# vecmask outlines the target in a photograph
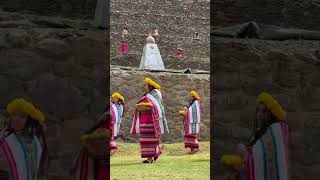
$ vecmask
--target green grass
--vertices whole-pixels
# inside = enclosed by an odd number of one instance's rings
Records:
[[[185,149],[183,143],[169,144],[162,144],[161,147],[162,153],[156,162],[149,164],[143,164],[142,161],[145,160],[140,157],[140,147],[138,143],[118,143],[118,150],[115,154],[111,156],[111,180],[141,180],[139,179],[148,180],[150,179],[155,180],[169,180],[174,179],[197,180],[210,180],[210,146],[209,142],[200,142],[200,151],[192,155],[188,155],[189,149]]]

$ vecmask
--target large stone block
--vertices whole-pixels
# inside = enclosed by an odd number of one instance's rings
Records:
[[[106,59],[107,47],[105,43],[105,38],[107,37],[101,36],[105,34],[101,34],[103,33],[99,34],[99,37],[95,37],[85,36],[71,42],[71,47],[72,47],[76,62],[78,64],[85,65],[83,66],[90,67],[94,66],[97,67],[106,66]]]
[[[32,51],[21,50],[15,49],[11,49],[6,51],[6,53],[1,53],[0,56],[1,59],[0,64],[0,71],[5,75],[9,77],[15,77],[24,80],[29,80],[38,76],[42,73],[44,72],[48,72],[51,64],[50,60],[42,57],[36,53]],[[24,67],[29,67],[27,68]]]
[[[45,39],[37,43],[36,47],[35,47],[40,54],[46,57],[54,59],[57,61],[66,61],[72,54],[71,48],[69,44],[61,40],[49,38],[50,39]]]
[[[81,114],[84,112],[85,108],[84,98],[82,96],[80,91],[76,88],[68,81],[64,79],[60,79],[52,75],[48,74],[44,74],[37,79],[32,86],[29,87],[28,91],[31,96],[34,100],[41,108],[44,112],[51,113],[55,115],[61,119],[69,119],[73,117],[81,117]]]

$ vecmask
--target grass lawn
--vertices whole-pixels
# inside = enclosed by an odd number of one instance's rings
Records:
[[[157,161],[151,164],[143,164],[142,161],[145,160],[140,157],[140,147],[138,143],[118,143],[118,152],[111,157],[111,180],[141,180],[139,179],[147,180],[151,179],[160,180],[182,179],[189,180],[210,180],[210,146],[209,142],[200,142],[200,151],[195,154],[191,155],[188,154],[189,150],[185,149],[183,143],[167,144],[162,144],[161,146],[162,152],[161,156],[157,160]]]

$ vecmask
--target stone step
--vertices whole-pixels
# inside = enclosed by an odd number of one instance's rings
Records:
[[[175,27],[169,26],[164,27],[162,26],[157,26],[159,25],[153,26],[153,27],[147,24],[143,25],[139,24],[139,25],[126,26],[124,24],[120,23],[116,22],[118,23],[111,23],[110,28],[111,32],[113,33],[122,34],[122,31],[125,26],[128,30],[130,36],[131,35],[133,34],[138,35],[145,35],[147,34],[149,29],[154,29],[152,28],[157,27],[160,36],[169,36],[183,38],[193,38],[195,33],[198,33],[201,38],[207,42],[209,41],[210,32],[209,25],[201,25],[196,28],[192,26],[188,27],[182,26],[173,26]]]
[[[117,10],[121,9],[121,11],[127,10],[131,12],[143,11],[145,13],[150,13],[148,12],[157,13],[168,14],[179,15],[184,16],[182,15],[200,14],[207,13],[208,15],[210,11],[210,7],[208,2],[207,2],[185,3],[185,1],[172,3],[172,1],[166,1],[160,4],[158,3],[160,2],[153,1],[155,2],[150,1],[144,2],[135,1],[134,3],[126,1],[121,1],[123,2],[115,2],[111,4],[111,9],[113,10]]]
[[[175,55],[176,51],[179,47],[183,49],[186,56],[190,57],[197,56],[195,57],[208,58],[209,56],[209,50],[210,52],[209,42],[207,43],[202,43],[202,41],[195,40],[192,38],[186,39],[188,38],[182,39],[184,38],[178,39],[176,37],[170,36],[162,36],[155,40],[159,48],[162,55]],[[136,35],[138,36],[130,35],[127,40],[128,50],[129,51],[133,50],[134,51],[142,51],[145,44],[145,40],[146,36],[142,35]],[[110,44],[112,47],[112,51],[118,52],[120,48],[121,44],[121,35],[119,34],[117,35],[112,35],[112,37],[110,40]]]
[[[194,19],[201,20],[210,21],[209,15],[210,11],[204,12],[203,13],[203,14],[191,12],[191,11],[184,12],[174,11],[170,10],[170,13],[155,11],[157,12],[148,11],[143,14],[140,13],[140,12],[129,10],[120,10],[122,11],[116,10],[112,10],[111,13],[111,17],[114,16],[119,16],[136,17],[140,17],[142,16],[147,19],[146,16],[151,16],[159,18],[160,17],[164,19],[172,18],[176,19],[185,20],[190,19]]]
[[[199,58],[193,59],[182,58],[178,58],[171,56],[169,57],[162,57],[164,64],[166,69],[176,69],[183,70],[189,68],[196,70],[201,70],[210,71],[210,59],[203,59]],[[140,62],[141,54],[129,54],[127,55],[113,56],[110,61],[111,66],[112,65],[116,65],[134,67],[138,68],[140,64]]]
[[[155,72],[162,72],[173,73],[190,74],[188,73],[184,73],[185,69],[181,70],[182,69],[173,69],[157,70],[142,70],[138,68],[134,67],[126,66],[110,65],[110,70],[127,70],[138,71]],[[210,75],[210,71],[200,70],[191,69],[192,74],[205,74]]]

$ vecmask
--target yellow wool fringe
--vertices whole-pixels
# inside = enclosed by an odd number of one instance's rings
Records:
[[[117,98],[123,101],[124,101],[124,98],[120,93],[116,92],[112,94],[112,98]]]
[[[234,166],[240,166],[242,162],[242,158],[240,156],[236,155],[223,155],[221,159],[221,163],[225,165]]]
[[[138,106],[147,106],[152,107],[152,103],[148,102],[144,103],[140,103],[136,105]]]
[[[97,139],[106,138],[104,139],[110,138],[111,134],[112,133],[108,130],[104,130],[102,131],[95,131],[94,133],[90,134],[86,134],[82,136],[81,136],[80,140],[82,145],[87,145],[88,143],[88,141]]]
[[[150,78],[145,78],[144,81],[145,82],[149,84],[157,89],[160,89],[161,88],[159,84],[158,84]]]
[[[275,116],[280,120],[286,120],[287,116],[287,114],[283,109],[279,103],[269,94],[265,92],[261,92],[257,98],[257,104],[262,103],[264,103],[267,107],[272,113]]]
[[[18,98],[13,100],[7,105],[7,112],[11,115],[12,115],[16,112],[19,111],[24,113],[31,117],[33,119],[37,121],[41,124],[44,124],[45,120],[45,116],[44,115],[39,109],[35,108],[33,104],[29,102],[22,98]]]
[[[186,111],[184,110],[180,110],[179,113],[181,116],[185,116],[186,115]]]
[[[198,100],[200,100],[200,96],[198,95],[196,91],[195,92],[194,90],[190,92],[190,95],[194,97]]]

